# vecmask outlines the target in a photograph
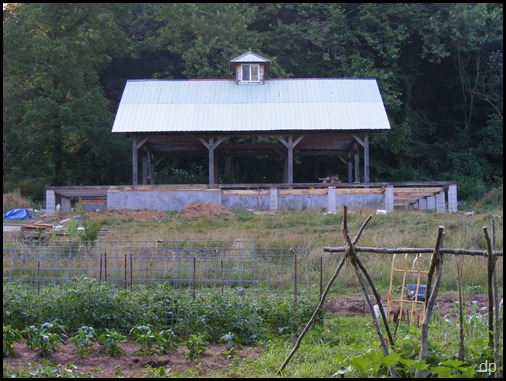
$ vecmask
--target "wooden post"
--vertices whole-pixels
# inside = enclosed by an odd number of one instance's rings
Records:
[[[500,342],[500,338],[499,311],[499,297],[498,293],[497,270],[496,264],[497,257],[494,256],[494,270],[493,274],[494,304],[495,305],[494,312],[494,361],[497,369],[498,369],[495,373],[495,378],[502,378],[502,366],[501,362],[499,342]],[[492,249],[494,252],[496,247],[495,230],[495,217],[492,221]]]
[[[137,138],[133,136],[132,141],[132,185],[137,185],[138,181],[138,161],[137,142]]]
[[[442,277],[443,260],[443,256],[440,250],[443,241],[444,231],[444,227],[440,226],[438,232],[436,243],[429,270],[426,291],[426,298],[428,298],[425,315],[421,330],[421,342],[419,360],[425,361],[428,351],[428,335],[429,323],[437,297]],[[431,288],[432,276],[437,269],[437,276],[433,291]],[[415,377],[421,377],[421,371],[417,369],[415,373]]]
[[[320,299],[323,291],[323,259],[324,258],[320,257],[320,269],[319,286],[320,292],[319,290]]]
[[[358,147],[358,143],[355,143],[354,146],[354,182],[359,183],[360,181],[360,169],[359,167],[360,163]]]
[[[215,166],[217,167],[216,163],[215,158],[214,150],[223,142],[224,138],[219,138],[216,142],[214,136],[210,136],[207,141],[200,137],[199,140],[208,150],[209,156],[208,155],[209,177],[209,184],[212,185],[215,183],[216,176],[215,175]]]
[[[487,282],[488,304],[488,339],[489,345],[492,349],[494,346],[494,320],[493,312],[494,308],[493,285],[493,275],[495,271],[495,263],[491,240],[488,234],[487,227],[483,227],[483,229],[487,246]]]
[[[367,133],[364,137],[364,181],[365,183],[369,183],[370,179],[369,170],[369,141]]]

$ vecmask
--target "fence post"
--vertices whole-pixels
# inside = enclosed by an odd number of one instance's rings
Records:
[[[127,256],[125,253],[124,258],[124,282],[125,290],[126,290],[128,286],[127,269]]]
[[[297,254],[294,254],[294,286],[293,284],[294,291],[293,289],[294,295],[294,305],[298,304],[297,303]]]
[[[107,254],[105,251],[104,256],[104,281],[107,282]]]
[[[195,298],[196,286],[196,258],[197,257],[193,256],[193,298]]]
[[[223,259],[220,260],[221,272],[221,293],[223,296],[224,290],[224,272]]]
[[[323,289],[323,260],[321,255],[320,259],[319,280],[320,293],[319,291],[320,298],[320,300],[322,295]]]
[[[132,254],[130,251],[130,288],[132,291],[133,279],[133,263]]]

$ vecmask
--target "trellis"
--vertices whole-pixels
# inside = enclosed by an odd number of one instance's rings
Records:
[[[278,374],[285,368],[299,347],[303,338],[311,326],[317,319],[319,312],[323,306],[327,295],[333,283],[347,260],[348,260],[354,269],[370,311],[373,323],[385,356],[389,356],[388,341],[393,348],[395,345],[381,300],[373,281],[357,254],[359,252],[380,253],[384,254],[433,253],[427,276],[425,312],[421,330],[421,346],[418,360],[426,360],[428,347],[428,333],[429,323],[438,294],[442,276],[443,264],[443,254],[483,256],[487,258],[488,324],[488,342],[490,347],[494,349],[494,360],[498,369],[500,369],[499,338],[499,308],[493,308],[499,305],[499,300],[496,270],[496,259],[503,256],[503,251],[495,251],[495,221],[492,221],[493,236],[490,238],[487,227],[483,227],[487,250],[448,249],[442,247],[444,236],[444,226],[439,226],[434,248],[388,248],[362,247],[356,246],[365,227],[372,217],[370,214],[360,228],[358,234],[352,240],[349,235],[347,224],[347,207],[344,205],[344,216],[342,224],[342,232],[345,243],[345,247],[324,247],[324,252],[337,253],[345,253],[329,281],[312,316],[298,337],[295,345],[279,369]],[[388,339],[385,338],[378,322],[368,287],[363,277],[365,277],[376,300]],[[391,365],[389,369],[392,377],[396,377],[395,368]],[[495,373],[496,378],[502,378],[500,370]],[[463,338],[462,333],[459,348],[463,348]],[[418,369],[415,374],[418,378],[421,374]],[[459,285],[459,299],[461,299],[461,294]],[[459,301],[460,309],[463,301]],[[434,286],[431,285],[435,276]],[[464,351],[459,351],[460,356]]]

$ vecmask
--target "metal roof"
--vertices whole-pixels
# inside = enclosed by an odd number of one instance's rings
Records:
[[[270,66],[271,61],[266,58],[259,55],[251,51],[249,51],[229,61],[229,68],[233,69],[237,64],[244,63],[265,63],[267,70]]]
[[[113,126],[112,132],[134,133],[141,132],[221,132],[316,131],[384,130],[391,129],[377,83],[375,79],[270,79],[261,84],[238,84],[233,80],[131,80],[127,81]]]

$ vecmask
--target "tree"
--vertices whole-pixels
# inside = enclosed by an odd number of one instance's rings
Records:
[[[116,25],[112,9],[106,4],[69,3],[65,4],[21,3],[10,6],[4,12],[4,127],[4,177],[7,173],[13,180],[33,176],[48,185],[103,183],[120,179],[121,173],[107,168],[113,161],[112,153],[120,154],[122,143],[110,135],[113,116],[99,82],[99,73],[111,59],[111,55],[125,44],[123,33]],[[118,160],[124,155],[113,158]]]

